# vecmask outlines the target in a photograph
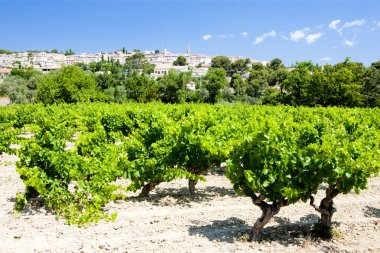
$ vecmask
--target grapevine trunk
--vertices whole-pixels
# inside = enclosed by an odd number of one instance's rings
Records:
[[[258,197],[254,195],[252,199],[253,204],[257,206],[262,210],[262,214],[260,218],[257,219],[252,229],[250,237],[250,241],[259,241],[261,238],[261,231],[266,224],[270,221],[272,217],[278,213],[280,211],[281,207],[286,206],[288,205],[288,201],[284,199],[279,201],[276,201],[271,204],[269,204],[264,201],[264,197],[262,195],[258,196]]]
[[[322,199],[319,207],[321,215],[320,226],[321,224],[321,229],[323,233],[325,236],[329,236],[331,230],[332,222],[332,217],[334,213],[336,210],[334,207],[333,198],[337,196],[339,194],[339,190],[333,187],[330,187],[326,189],[326,195],[324,199]]]
[[[261,217],[257,219],[253,227],[251,232],[250,241],[259,241],[261,238],[261,231],[263,228],[271,219],[275,214],[271,208],[272,207],[268,207],[263,210]]]
[[[205,174],[208,170],[208,167],[204,168],[199,168],[193,167],[189,169],[190,172],[198,176],[199,175]],[[188,185],[189,191],[191,195],[194,195],[196,190],[196,185],[198,181],[196,180],[189,179]]]
[[[141,191],[140,196],[143,197],[147,197],[149,195],[150,191],[151,191],[160,183],[156,182],[151,182],[145,185],[144,186]]]
[[[193,195],[195,194],[196,188],[197,180],[193,180],[189,179],[188,185],[190,194]]]

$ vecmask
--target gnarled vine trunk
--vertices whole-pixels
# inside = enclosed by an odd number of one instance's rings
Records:
[[[340,193],[338,189],[337,190],[334,186],[330,186],[326,189],[326,193],[325,198],[322,199],[318,208],[314,204],[314,199],[311,195],[310,198],[310,205],[312,205],[315,209],[317,211],[321,214],[320,224],[321,228],[321,231],[322,235],[327,236],[328,231],[330,231],[332,226],[332,217],[334,213],[336,210],[334,207],[333,199]]]
[[[189,179],[188,184],[189,191],[191,195],[194,195],[196,190],[196,187],[195,187],[198,181],[196,180]],[[189,169],[190,172],[196,175],[200,175],[205,174],[208,170],[208,168],[194,168],[194,167]]]
[[[188,186],[190,194],[193,195],[195,194],[197,181],[195,180],[193,180],[189,179]]]
[[[141,191],[140,196],[141,197],[146,197],[150,194],[148,193],[153,190],[160,182],[151,182],[145,185],[144,186]]]
[[[259,241],[261,238],[261,231],[266,224],[270,221],[272,217],[278,213],[280,211],[281,207],[286,206],[288,205],[288,201],[284,199],[280,201],[271,203],[273,204],[269,204],[264,201],[264,198],[261,194],[259,197],[255,196],[251,197],[252,198],[252,202],[262,210],[262,213],[261,217],[256,220],[252,229],[250,237],[250,241]]]

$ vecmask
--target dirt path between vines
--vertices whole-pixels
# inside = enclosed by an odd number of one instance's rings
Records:
[[[253,206],[249,198],[236,196],[229,182],[223,175],[218,173],[207,175],[207,182],[197,184],[198,191],[195,197],[189,196],[185,180],[160,185],[149,197],[144,199],[132,197],[128,200],[110,204],[106,207],[110,212],[117,211],[118,215],[116,222],[100,222],[96,225],[85,228],[64,225],[64,220],[56,220],[54,214],[49,213],[43,208],[29,207],[19,215],[13,215],[14,197],[18,191],[23,190],[24,186],[15,169],[16,156],[3,155],[0,159],[0,253],[26,252],[178,252],[380,252],[380,178],[371,179],[368,188],[359,195],[353,193],[343,196],[338,196],[335,201],[338,211],[333,218],[339,235],[331,241],[320,241],[309,237],[311,224],[317,220],[317,214],[308,204],[300,203],[284,208],[264,230],[264,241],[260,243],[247,243],[245,238],[253,223],[260,214],[260,210]]]

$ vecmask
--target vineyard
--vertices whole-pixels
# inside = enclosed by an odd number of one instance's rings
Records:
[[[102,219],[115,221],[117,212],[109,212],[104,207],[112,202],[130,199],[137,192],[141,198],[149,196],[150,192],[164,183],[182,179],[188,180],[188,194],[197,196],[197,182],[206,180],[206,174],[222,170],[238,195],[247,196],[262,212],[255,222],[250,236],[250,240],[260,240],[262,229],[280,210],[301,202],[312,207],[319,216],[319,220],[314,229],[315,235],[331,238],[332,234],[333,215],[336,211],[333,198],[353,192],[358,193],[366,188],[370,178],[378,175],[380,168],[380,109],[372,109],[267,107],[263,106],[190,104],[172,105],[158,103],[142,104],[111,104],[93,103],[87,104],[45,106],[39,105],[12,106],[0,108],[0,153],[14,154],[18,156],[17,170],[26,188],[15,196],[15,209],[20,211],[32,201],[54,212],[57,217],[62,217],[67,224],[87,225]],[[316,203],[315,196],[322,187],[325,193],[320,203]]]

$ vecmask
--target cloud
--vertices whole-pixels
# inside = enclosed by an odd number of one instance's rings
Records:
[[[310,34],[305,37],[307,43],[310,44],[314,43],[315,42],[323,36],[324,34],[320,32],[312,34]]]
[[[210,34],[205,34],[207,35],[203,35],[202,38],[203,40],[207,41],[213,38],[214,37]]]
[[[349,40],[347,39],[343,41],[343,44],[350,47],[352,47],[357,43],[353,40]]]
[[[264,33],[264,34],[258,37],[257,36],[253,44],[255,45],[263,43],[266,38],[269,37],[273,38],[277,36],[277,35],[276,31],[273,30],[267,33]]]
[[[336,19],[336,20],[331,21],[329,25],[329,29],[330,28],[334,30],[337,30],[337,25],[342,22],[341,21],[340,19]]]
[[[377,26],[379,26],[380,28],[380,22],[377,22]]]
[[[242,37],[247,38],[248,36],[248,32],[242,32],[241,35]]]
[[[365,24],[367,22],[363,19],[359,20],[355,20],[351,22],[347,22],[344,24],[344,28],[349,28],[355,26],[361,26]]]
[[[349,22],[345,22],[344,25],[339,28],[338,29],[338,25],[342,22],[341,21],[340,19],[337,19],[330,22],[329,27],[330,28],[337,31],[339,35],[342,35],[343,30],[349,28],[351,28],[357,26],[361,26],[365,24],[367,22],[363,19],[360,19]]]
[[[331,57],[324,57],[320,58],[320,61],[328,62],[332,60]]]
[[[223,34],[219,35],[216,35],[216,37],[220,39],[224,39],[229,38],[235,36],[232,34]]]
[[[290,40],[292,40],[296,42],[302,39],[306,36],[305,32],[302,30],[297,30],[293,32],[290,32]]]

